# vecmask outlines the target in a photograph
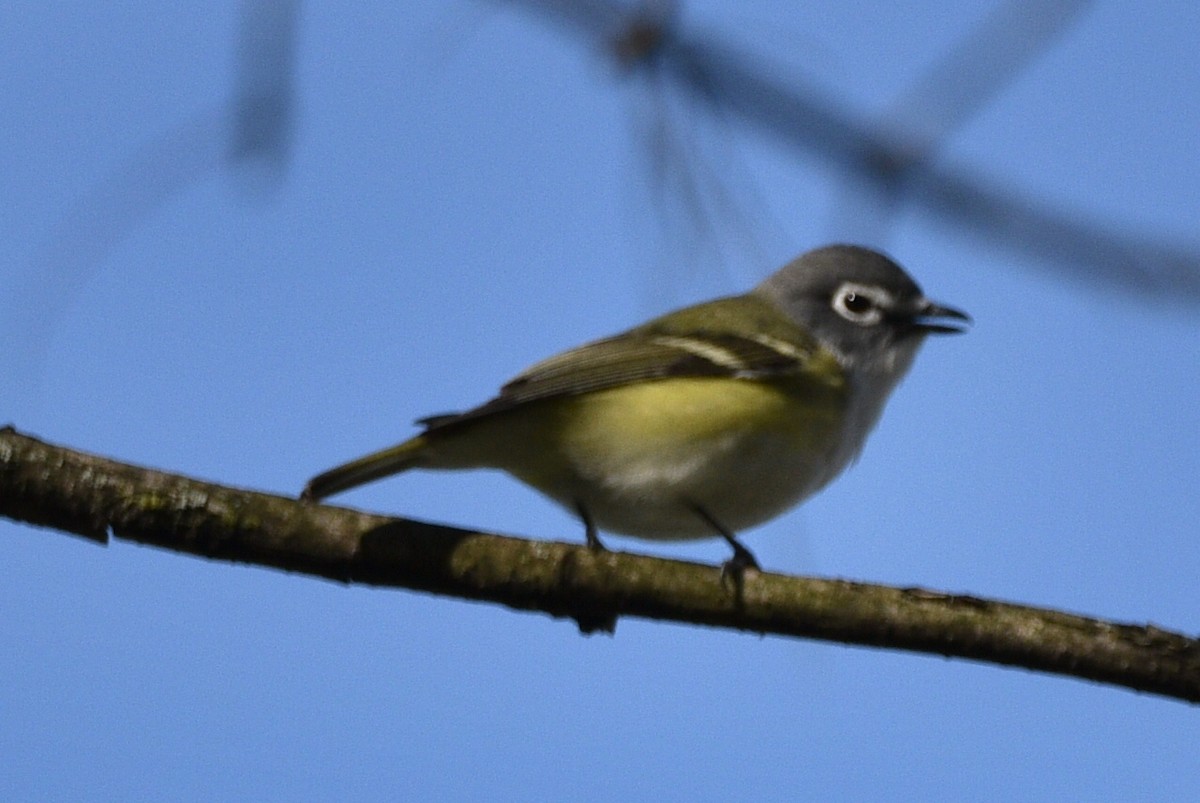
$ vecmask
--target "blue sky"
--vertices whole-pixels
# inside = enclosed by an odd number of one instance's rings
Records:
[[[804,249],[869,232],[837,171],[734,124],[705,126],[698,135],[710,167],[741,199],[715,230],[723,257],[679,223],[662,232],[641,131],[658,105],[591,46],[502,3],[303,4],[296,57],[298,105],[291,160],[277,185],[228,170],[215,137],[234,77],[238,5],[19,3],[0,12],[3,231],[0,420],[57,443],[238,486],[294,494],[314,472],[410,435],[414,418],[478,403],[529,362],[681,304],[744,289]],[[629,620],[612,637],[581,637],[568,622],[420,594],[357,588],[113,542],[108,548],[0,520],[0,789],[6,799],[558,799],[964,799],[1165,799],[1193,792],[1200,775],[1200,716],[1184,704],[1093,684],[958,661]],[[907,207],[878,240],[935,298],[973,313],[971,334],[929,342],[856,466],[821,495],[743,539],[770,570],[932,587],[1197,633],[1196,577],[1200,575],[1200,310],[1193,300],[1138,298],[1066,275]],[[1199,5],[1102,2],[948,142],[944,158],[1106,227],[1200,245]],[[882,115],[912,81],[979,21],[991,4],[987,3],[689,3],[683,25],[712,32],[804,77],[862,116]],[[482,473],[405,475],[339,498],[348,506],[575,542],[583,532],[569,516],[507,477]],[[660,546],[612,537],[611,546],[715,562],[727,555],[723,542]],[[144,187],[136,179],[155,159],[171,171]]]

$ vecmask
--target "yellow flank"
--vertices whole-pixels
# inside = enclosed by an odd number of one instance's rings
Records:
[[[763,380],[708,377],[674,378],[640,382],[578,395],[541,400],[430,433],[420,466],[431,468],[491,467],[506,471],[570,508],[582,504],[603,529],[655,538],[688,538],[714,535],[711,528],[691,509],[698,504],[732,529],[752,526],[790,507],[828,481],[840,440],[844,385],[839,381],[821,382],[804,376]]]
[[[768,433],[793,443],[797,448],[820,450],[821,444],[813,441],[837,430],[829,426],[832,415],[820,416],[820,400],[795,396],[783,383],[723,378],[679,378],[632,384],[562,400],[560,404],[569,405],[558,436],[565,450],[591,455],[610,453],[645,453],[663,461],[676,452],[692,453],[699,444],[726,439],[735,433]],[[830,415],[837,412],[832,396],[826,398]],[[814,424],[813,417],[823,420],[820,425]]]
[[[771,433],[805,449],[819,450],[838,428],[832,425],[842,407],[840,382],[822,386],[810,381],[686,377],[641,382],[584,394],[541,400],[432,433],[428,439],[430,448],[417,464],[428,469],[490,467],[513,471],[537,486],[538,464],[557,474],[555,453],[594,455],[615,452],[641,452],[660,455],[739,432]]]

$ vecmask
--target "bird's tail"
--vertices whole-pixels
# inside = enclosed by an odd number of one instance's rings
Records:
[[[329,470],[311,479],[302,491],[300,499],[310,501],[319,501],[330,496],[372,481],[416,467],[420,464],[427,441],[426,436],[420,435],[398,445],[370,454]]]

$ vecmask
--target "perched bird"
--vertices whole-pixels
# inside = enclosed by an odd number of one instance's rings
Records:
[[[588,545],[602,549],[597,529],[660,540],[724,537],[735,553],[726,568],[758,567],[735,533],[775,517],[820,490],[854,460],[927,334],[961,332],[969,318],[959,310],[931,302],[901,267],[882,254],[857,246],[835,245],[807,252],[746,293],[679,309],[627,331],[550,357],[505,384],[494,399],[468,411],[421,419],[425,431],[400,444],[336,467],[311,479],[300,498],[314,501],[408,469],[502,469],[575,513],[584,521]]]

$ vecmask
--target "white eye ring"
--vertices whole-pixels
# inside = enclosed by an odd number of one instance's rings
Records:
[[[884,310],[892,304],[892,296],[878,286],[868,286],[848,282],[841,285],[832,297],[831,305],[833,310],[848,321],[864,326],[879,324],[884,318]]]

